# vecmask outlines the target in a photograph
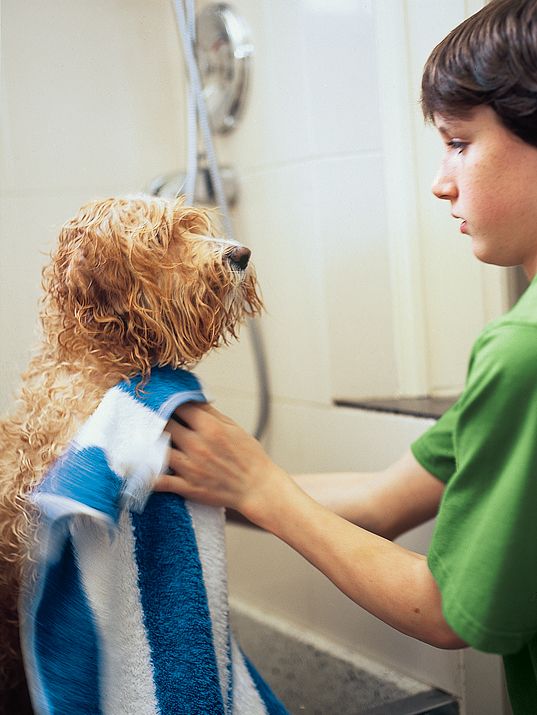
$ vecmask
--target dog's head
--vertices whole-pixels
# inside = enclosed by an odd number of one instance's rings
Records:
[[[143,196],[112,198],[87,204],[61,230],[57,248],[44,274],[45,293],[42,316],[46,340],[59,351],[59,358],[68,362],[105,361],[126,372],[134,370],[146,373],[153,365],[192,366],[211,349],[237,336],[238,327],[245,317],[259,313],[262,307],[249,249],[218,237],[208,210],[184,206],[183,201]]]

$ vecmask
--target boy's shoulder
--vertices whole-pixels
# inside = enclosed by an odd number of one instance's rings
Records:
[[[516,392],[518,387],[522,391],[536,392],[537,388],[537,301],[535,319],[530,319],[521,312],[511,311],[492,323],[481,333],[473,348],[468,377],[471,382],[495,383],[496,388],[505,387]]]
[[[510,322],[518,322],[525,323],[529,325],[537,325],[537,275],[530,283],[518,300],[508,312],[497,321],[499,322],[505,321]]]
[[[537,280],[532,282],[518,301],[509,311],[486,326],[475,343],[473,353],[493,354],[498,358],[515,358],[528,353],[535,358],[535,350],[537,350]]]
[[[513,411],[523,412],[537,401],[537,322],[533,323],[512,320],[506,316],[487,327],[481,334],[474,345],[469,366],[464,390],[458,402],[460,416],[469,408],[469,414],[474,414],[476,404],[481,406],[480,416],[487,415],[487,419],[502,419],[507,414],[512,415]]]

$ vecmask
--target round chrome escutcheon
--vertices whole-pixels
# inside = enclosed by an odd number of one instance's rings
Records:
[[[253,50],[248,29],[241,17],[226,3],[213,3],[203,8],[197,18],[196,37],[196,55],[212,130],[222,134],[233,131],[243,111],[248,88]]]

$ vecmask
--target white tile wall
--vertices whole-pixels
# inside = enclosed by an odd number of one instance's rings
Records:
[[[330,398],[324,279],[319,232],[315,220],[315,202],[314,179],[311,162],[301,162],[287,166],[261,170],[244,175],[240,214],[236,222],[238,238],[252,248],[266,308],[262,323],[265,340],[269,347],[271,383],[274,396],[327,403]],[[211,376],[202,369],[202,374],[220,384],[218,360],[213,358]],[[244,387],[242,371],[237,370],[232,380]],[[234,349],[231,354],[236,359],[240,352]],[[229,364],[227,355],[223,360],[223,364]],[[244,358],[236,365],[244,365]],[[226,377],[232,370],[225,369]]]
[[[308,74],[303,51],[304,34],[302,23],[302,3],[297,1],[275,0],[271,2],[252,2],[248,0],[238,0],[232,5],[243,17],[250,28],[254,47],[253,74],[248,105],[240,131],[218,142],[219,154],[223,161],[231,157],[235,166],[246,169],[272,166],[302,159],[313,151],[313,146],[308,99]],[[200,8],[207,4],[206,0],[197,3]]]
[[[370,152],[381,149],[379,114],[378,85],[375,64],[369,61],[375,51],[375,27],[374,4],[373,0],[339,0],[335,2],[327,0],[305,0],[300,3],[302,11],[302,23],[299,31],[304,40],[304,50],[309,86],[309,117],[312,128],[315,155],[330,156],[360,151]]]
[[[18,384],[18,376],[28,359],[30,347],[37,343],[39,334],[37,322],[38,302],[40,294],[40,274],[59,228],[69,213],[73,213],[84,199],[83,194],[58,196],[34,195],[29,199],[23,194],[15,197],[0,197],[0,225],[1,247],[3,259],[0,263],[0,294],[1,298],[0,327],[2,342],[0,369],[0,405],[7,406]]]
[[[319,160],[315,165],[317,211],[325,278],[329,325],[329,344],[331,364],[331,396],[344,398],[385,396],[397,394],[398,386],[393,335],[391,286],[385,215],[383,167],[382,155],[378,152],[362,153]]]
[[[171,8],[168,3],[118,2],[73,3],[63,0],[46,3],[19,3],[14,0],[6,0],[2,6],[4,32],[3,51],[4,97],[1,120],[10,141],[2,149],[2,191],[11,193],[28,192],[67,192],[76,187],[103,192],[137,190],[156,172],[177,167],[182,149],[182,89],[184,85],[181,50],[175,33]]]

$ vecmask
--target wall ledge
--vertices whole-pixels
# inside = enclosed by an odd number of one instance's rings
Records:
[[[347,399],[337,399],[333,401],[336,406],[346,407],[387,413],[408,415],[417,417],[438,419],[455,403],[458,398],[456,396],[443,398],[424,396],[425,397],[403,398]]]

